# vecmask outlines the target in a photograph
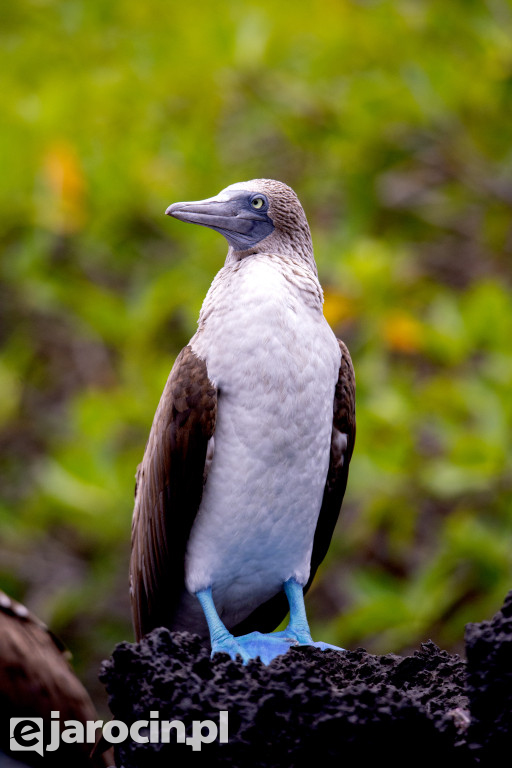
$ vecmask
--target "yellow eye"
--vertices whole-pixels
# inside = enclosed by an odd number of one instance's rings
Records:
[[[251,202],[252,207],[257,210],[262,208],[265,202],[263,198],[259,197],[255,197]]]

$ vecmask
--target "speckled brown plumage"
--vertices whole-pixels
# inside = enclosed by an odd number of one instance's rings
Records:
[[[306,265],[317,276],[317,267],[314,258],[311,234],[306,215],[298,197],[293,189],[282,182],[272,179],[254,179],[240,184],[238,188],[249,188],[253,187],[267,194],[269,199],[269,216],[273,222],[275,229],[261,244],[242,252],[231,250],[226,263],[239,260],[248,254],[258,252],[264,252],[268,254],[280,254],[288,259],[292,263]]]

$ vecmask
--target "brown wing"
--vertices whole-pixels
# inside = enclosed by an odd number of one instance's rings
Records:
[[[344,497],[348,478],[349,466],[353,451],[356,431],[355,414],[355,376],[349,351],[342,341],[338,340],[341,352],[341,360],[338,380],[335,391],[333,410],[333,423],[329,464],[322,504],[317,524],[312,551],[310,577],[303,591],[306,592],[310,587],[318,567],[327,553]],[[238,635],[257,630],[264,632],[271,632],[278,626],[287,614],[289,607],[284,592],[280,592],[259,607],[255,611],[232,630],[233,634]]]
[[[9,717],[43,717],[45,732],[49,725],[52,711],[59,711],[61,724],[68,719],[83,722],[99,719],[87,692],[70,667],[64,646],[43,624],[24,607],[0,591],[0,712],[9,713]],[[99,767],[111,765],[113,761],[112,749],[107,755],[98,755],[89,760],[92,744],[61,744],[57,752],[51,752],[52,758],[48,761],[53,766]],[[0,750],[9,753],[8,728],[4,727],[0,736]],[[23,758],[31,764],[32,753],[23,753]],[[43,761],[35,754],[35,764],[40,765]]]
[[[323,560],[329,547],[342,504],[348,480],[349,465],[354,449],[356,431],[355,408],[355,376],[350,354],[345,344],[338,338],[341,354],[341,361],[338,381],[335,392],[333,416],[333,426],[331,442],[330,462],[326,482],[322,504],[315,534],[311,563],[311,572],[305,591],[310,587],[318,567]]]
[[[130,568],[130,586],[133,622],[137,640],[158,626],[171,626],[173,615],[184,587],[184,561],[187,542],[202,496],[208,441],[214,434],[217,406],[217,393],[207,374],[206,364],[187,345],[178,356],[172,369],[157,409],[142,462],[138,469],[132,530],[132,548]]]

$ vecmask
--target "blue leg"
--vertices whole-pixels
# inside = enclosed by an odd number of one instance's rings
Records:
[[[284,583],[284,590],[288,600],[290,608],[290,617],[288,625],[285,632],[293,636],[302,644],[311,644],[313,643],[306,615],[303,591],[303,587],[293,579],[290,579]]]
[[[235,638],[224,625],[218,614],[214,604],[211,587],[197,591],[196,595],[203,609],[209,630],[212,650],[212,656],[216,653],[227,653],[234,660],[239,653],[245,665],[252,658],[260,657],[263,663],[268,664],[276,656],[286,653],[291,644],[296,644],[296,640],[285,636],[255,632]]]
[[[303,588],[298,582],[293,579],[289,579],[284,584],[284,590],[288,600],[290,608],[290,618],[287,628],[281,632],[273,633],[276,635],[294,639],[299,645],[309,645],[320,648],[323,650],[329,648],[337,650],[345,650],[336,646],[321,642],[314,642],[312,638],[306,614],[304,601]]]
[[[223,652],[228,653],[233,659],[240,653],[245,664],[250,658],[246,651],[238,645],[233,635],[227,629],[221,620],[214,605],[211,586],[205,589],[198,591],[196,595],[203,609],[209,630],[212,650],[212,656],[217,652]]]

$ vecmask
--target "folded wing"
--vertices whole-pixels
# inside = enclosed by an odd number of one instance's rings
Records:
[[[184,587],[185,552],[190,532],[202,498],[208,445],[214,433],[217,409],[217,392],[208,377],[205,363],[187,345],[179,354],[171,371],[155,415],[142,463],[138,468],[132,529],[132,548],[130,568],[130,588],[133,622],[137,640],[158,626],[170,626]]]

